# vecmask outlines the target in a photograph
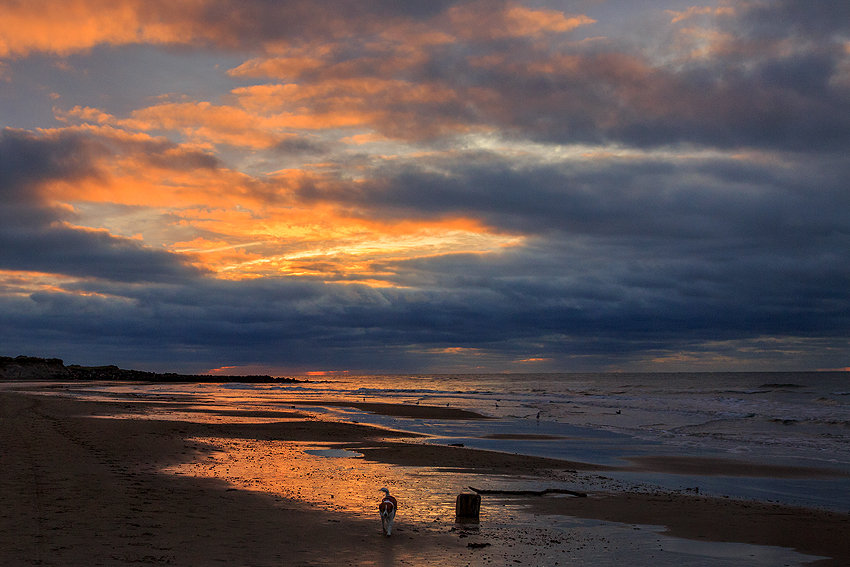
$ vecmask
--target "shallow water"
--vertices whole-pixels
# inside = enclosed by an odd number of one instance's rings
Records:
[[[103,397],[128,396],[135,400],[199,402],[207,406],[223,406],[245,412],[294,410],[286,401],[332,400],[415,404],[466,409],[481,413],[494,419],[464,421],[399,418],[368,413],[353,408],[296,406],[298,411],[309,409],[326,419],[353,421],[427,434],[430,442],[548,457],[613,466],[624,466],[628,457],[654,455],[739,459],[766,464],[827,468],[850,472],[850,372],[800,373],[582,374],[500,375],[344,376],[293,384],[95,384],[74,388],[74,396]],[[720,476],[688,477],[681,475],[618,472],[609,476],[637,485],[651,483],[674,491],[698,485],[704,494],[776,501],[788,504],[827,508],[842,512],[850,511],[850,482],[846,479],[758,479]],[[548,436],[552,439],[511,438],[519,436]],[[261,420],[248,415],[242,419]]]

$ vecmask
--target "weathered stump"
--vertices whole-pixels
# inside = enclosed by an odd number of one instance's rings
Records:
[[[456,518],[463,520],[472,520],[479,521],[481,496],[477,494],[470,494],[462,493],[457,496],[456,505]]]

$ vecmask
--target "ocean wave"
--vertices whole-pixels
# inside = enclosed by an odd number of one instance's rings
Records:
[[[403,394],[406,395],[451,395],[470,394],[474,392],[466,392],[459,390],[444,390],[421,388],[360,388],[349,391],[353,394],[358,395],[375,395],[379,396]]]

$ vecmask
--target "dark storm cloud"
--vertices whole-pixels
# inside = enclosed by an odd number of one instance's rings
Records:
[[[569,335],[571,347],[611,349],[624,355],[644,349],[669,349],[706,340],[732,340],[771,336],[828,337],[838,340],[850,331],[850,204],[850,167],[842,155],[798,156],[788,154],[783,167],[757,159],[709,157],[662,158],[658,157],[568,161],[557,165],[526,165],[483,154],[467,161],[423,161],[415,165],[386,167],[360,185],[342,184],[337,192],[304,187],[302,198],[328,200],[349,206],[353,214],[385,219],[462,217],[478,219],[494,229],[532,236],[521,248],[496,255],[461,254],[384,263],[373,267],[398,285],[429,290],[426,311],[407,314],[407,320],[432,331],[434,340],[473,346],[491,342],[509,352],[513,340],[547,343],[546,335]]]
[[[185,265],[186,259],[175,254],[150,248],[130,239],[114,236],[105,231],[95,231],[79,229],[63,225],[55,219],[48,225],[21,226],[5,214],[0,214],[5,226],[0,232],[0,268],[7,270],[32,271],[67,275],[85,278],[91,277],[130,282],[141,282],[179,280],[200,275],[204,271]],[[18,211],[9,211],[14,216]]]
[[[307,184],[299,192],[304,201],[322,200],[338,203],[367,216],[405,218],[472,217],[496,229],[539,235],[557,231],[575,235],[686,240],[701,238],[748,238],[769,241],[795,240],[804,236],[850,232],[850,223],[844,213],[850,208],[846,187],[850,184],[850,167],[842,156],[826,156],[816,159],[788,156],[784,169],[736,158],[636,158],[567,161],[556,165],[520,164],[499,157],[480,155],[478,159],[438,160],[376,169],[372,178],[355,185],[345,182],[319,187]]]
[[[22,131],[4,130],[0,135],[0,269],[37,272],[109,279],[128,282],[164,281],[194,277],[204,272],[187,264],[187,258],[171,253],[146,247],[138,241],[112,235],[104,230],[91,230],[69,226],[75,215],[67,209],[50,204],[42,193],[43,184],[60,180],[67,183],[101,177],[96,159],[110,153],[105,144],[79,134],[65,133],[56,136],[40,137]],[[173,155],[164,161],[176,159]]]
[[[53,180],[61,180],[73,181],[99,175],[94,163],[94,157],[108,153],[106,148],[78,135],[68,133],[59,135],[48,141],[26,132],[18,130],[5,129],[0,132],[0,189],[4,203],[15,202],[31,202],[39,198],[40,183]]]
[[[149,286],[141,289],[93,282],[11,301],[5,325],[31,329],[34,310],[52,314],[50,332],[71,338],[73,332],[129,340],[179,360],[187,355],[211,364],[287,360],[287,364],[399,370],[422,369],[422,350],[452,347],[491,349],[505,356],[596,357],[599,366],[659,352],[704,348],[704,342],[757,340],[763,337],[796,337],[838,345],[850,331],[850,197],[847,192],[850,168],[839,155],[810,160],[789,156],[784,168],[738,158],[631,158],[603,164],[583,161],[550,166],[519,166],[482,154],[471,168],[464,159],[380,170],[356,191],[347,184],[343,193],[304,192],[310,199],[325,198],[375,218],[460,216],[478,218],[497,229],[520,232],[531,237],[522,247],[495,254],[455,254],[384,263],[372,267],[400,289],[322,283],[308,278],[230,282],[199,280],[190,286]],[[93,311],[99,316],[79,321]]]
[[[828,49],[802,50],[791,55],[768,54],[752,59],[721,55],[683,68],[654,67],[648,60],[613,52],[578,54],[569,67],[554,71],[522,71],[522,65],[494,67],[488,70],[470,69],[467,75],[478,85],[463,98],[466,105],[475,107],[482,122],[500,125],[509,132],[540,141],[560,143],[619,143],[643,148],[685,143],[724,148],[753,147],[800,150],[846,149],[850,140],[850,86],[838,80],[846,53],[838,45]],[[545,61],[551,54],[529,54],[528,67],[534,70],[533,61]]]
[[[594,357],[599,366],[653,352],[696,347],[704,341],[744,340],[768,336],[789,336],[841,340],[850,330],[850,310],[845,291],[850,282],[846,263],[828,266],[815,260],[763,257],[689,258],[652,253],[629,244],[584,246],[542,241],[524,253],[489,256],[453,255],[391,264],[387,267],[418,283],[416,289],[376,289],[364,286],[328,284],[304,279],[270,279],[235,282],[201,280],[190,286],[172,285],[129,286],[92,282],[67,286],[66,290],[3,298],[0,332],[10,345],[23,340],[56,345],[93,344],[115,348],[132,343],[136,352],[156,352],[161,363],[194,361],[209,365],[287,361],[288,367],[327,367],[406,371],[422,368],[422,351],[444,347],[490,349],[505,356]]]
[[[744,8],[741,23],[749,29],[754,36],[772,38],[793,35],[811,36],[818,40],[822,40],[837,32],[847,32],[850,28],[850,3],[832,0],[775,0],[771,2],[754,2]]]
[[[643,147],[687,143],[724,148],[757,147],[801,151],[846,150],[850,141],[850,83],[847,76],[848,56],[844,42],[850,26],[850,5],[845,2],[789,0],[738,5],[739,18],[720,18],[720,29],[730,35],[714,41],[707,56],[685,62],[657,65],[648,58],[627,55],[628,45],[607,45],[592,53],[578,53],[571,67],[552,73],[518,73],[512,82],[497,69],[481,83],[505,85],[490,111],[492,117],[518,129],[529,138],[563,143],[572,141],[621,143]],[[546,60],[546,54],[529,55],[529,60]],[[507,101],[520,101],[524,102],[513,106]]]

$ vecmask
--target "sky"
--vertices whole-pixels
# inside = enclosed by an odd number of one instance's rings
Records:
[[[391,0],[0,0],[0,354],[57,357],[72,364],[211,374],[567,372],[820,370],[850,368],[850,3],[837,0],[630,0],[517,1]]]

